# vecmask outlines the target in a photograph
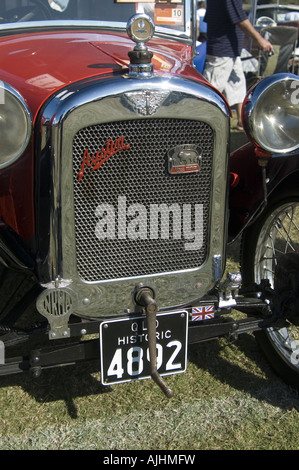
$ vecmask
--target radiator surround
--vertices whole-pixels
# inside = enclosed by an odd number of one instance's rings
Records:
[[[123,75],[84,82],[60,91],[48,101],[39,117],[41,132],[40,154],[47,157],[47,165],[40,165],[37,176],[40,182],[49,178],[49,187],[48,241],[42,251],[39,275],[41,285],[47,288],[66,288],[71,296],[75,314],[87,318],[107,317],[135,311],[133,293],[136,286],[142,284],[151,287],[156,294],[156,300],[161,308],[183,305],[206,294],[223,277],[227,224],[227,188],[229,129],[229,110],[222,97],[207,85],[183,78],[166,76],[155,76],[150,79],[133,79]],[[114,202],[126,199],[127,204],[140,203],[147,207],[152,199],[133,199],[134,191],[132,187],[129,198],[127,193],[135,178],[139,193],[143,186],[149,192],[163,169],[164,174],[155,191],[158,195],[162,180],[161,200],[154,199],[153,203],[160,203],[203,204],[205,214],[204,243],[199,257],[195,250],[188,250],[173,264],[170,259],[173,252],[176,258],[180,251],[178,245],[167,253],[159,266],[159,251],[163,252],[163,242],[156,251],[155,256],[145,253],[147,240],[141,240],[141,267],[136,259],[132,267],[126,268],[125,257],[113,271],[106,270],[105,266],[116,258],[115,254],[102,263],[105,269],[96,270],[108,249],[104,247],[97,260],[98,249],[94,245],[101,247],[101,242],[93,233],[87,241],[88,233],[79,236],[81,219],[87,220],[84,210],[90,210],[88,221],[95,209],[90,209],[93,197],[102,198],[95,204],[109,204],[111,197],[102,200],[109,189],[115,197]],[[184,144],[196,144],[201,150],[199,172],[192,172],[170,175],[165,152]],[[131,169],[129,184],[124,178],[119,178],[114,193],[113,180],[105,193],[99,190],[104,172],[110,172],[110,178],[117,171],[126,161]],[[160,137],[160,146],[153,157],[153,151],[147,151],[149,139],[144,134],[155,134],[161,127],[165,128]],[[110,139],[112,150],[106,159],[98,155]],[[136,128],[142,133],[139,144],[132,153]],[[176,128],[163,148],[162,143],[174,123]],[[82,201],[82,194],[86,196],[86,203],[80,202],[80,214],[75,210],[74,201]],[[144,184],[135,177],[147,166]],[[125,241],[123,252],[131,246],[137,247],[138,241]],[[204,204],[198,188],[206,181],[205,194]],[[86,129],[93,134],[85,144],[82,137]],[[82,156],[88,147],[88,164],[83,165]],[[186,190],[178,201],[172,200],[182,188]],[[84,239],[87,243],[79,257],[76,250],[81,249]],[[169,193],[168,182],[173,191],[168,200],[164,197]],[[93,274],[87,274],[90,264],[94,263]],[[127,257],[128,262],[134,256],[135,248],[131,248],[132,252]],[[85,170],[82,179],[78,181],[81,168]],[[157,260],[145,266],[146,260],[151,258]],[[178,131],[185,123],[185,129],[180,136]],[[116,245],[124,241],[119,239],[111,241]],[[42,205],[37,202],[38,212],[42,211]],[[159,153],[163,154],[159,169]],[[41,199],[42,183],[37,199]],[[45,220],[39,212],[37,220]],[[143,143],[144,149],[143,155],[139,157]],[[132,125],[135,131],[128,136]],[[38,230],[45,230],[39,222]],[[46,167],[49,171],[49,176],[44,174]],[[166,240],[167,247],[173,241]],[[113,135],[111,128],[117,129]],[[193,131],[197,137],[192,139]],[[182,239],[180,243],[189,243]]]

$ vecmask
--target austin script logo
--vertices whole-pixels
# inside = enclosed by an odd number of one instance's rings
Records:
[[[80,182],[84,176],[84,172],[86,167],[90,167],[92,171],[99,169],[109,158],[123,150],[126,150],[130,148],[130,145],[124,143],[124,137],[122,136],[113,141],[113,140],[109,138],[102,150],[98,150],[96,153],[90,154],[88,148],[85,149],[81,166],[78,176],[78,181]]]

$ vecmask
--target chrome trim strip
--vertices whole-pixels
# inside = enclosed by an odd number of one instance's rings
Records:
[[[190,18],[195,18],[196,20],[196,21],[192,21],[192,30],[191,34],[192,38],[192,54],[193,58],[195,58],[197,54],[196,48],[197,36],[197,16],[196,17],[197,12],[197,8],[198,0],[192,0],[192,7],[191,5],[192,11],[192,15],[190,11]]]
[[[57,287],[62,279],[70,281],[70,288],[78,294],[78,302],[75,310],[78,315],[90,318],[121,313],[125,310],[133,310],[132,293],[137,283],[149,284],[157,294],[157,301],[161,307],[183,304],[195,298],[199,298],[206,294],[220,278],[215,279],[215,256],[219,262],[217,269],[219,278],[224,268],[223,264],[226,242],[226,217],[228,149],[229,129],[229,110],[220,96],[207,86],[184,78],[155,76],[151,79],[132,79],[125,76],[119,78],[105,79],[68,88],[63,92],[58,93],[46,107],[41,117],[42,129],[42,147],[48,145],[50,135],[51,151],[51,166],[53,186],[51,191],[50,242],[48,257],[48,274],[44,284],[50,288],[56,280]],[[162,118],[175,118],[203,121],[209,124],[214,131],[214,159],[212,183],[210,244],[207,262],[198,269],[193,269],[177,272],[161,273],[144,277],[137,277],[89,283],[79,279],[76,269],[73,200],[72,147],[73,137],[80,129],[102,123],[122,120]],[[130,91],[150,90],[159,91],[168,90],[171,101],[164,104],[152,115],[142,117],[137,115],[122,97]]]

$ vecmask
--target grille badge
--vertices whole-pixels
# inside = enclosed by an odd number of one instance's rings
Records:
[[[170,91],[161,91],[143,90],[141,91],[132,92],[124,93],[128,101],[133,107],[134,111],[138,114],[143,115],[153,115],[159,108],[168,96]]]
[[[72,290],[56,287],[55,288],[45,289],[39,296],[36,303],[37,310],[48,320],[50,326],[49,339],[55,339],[70,337],[70,330],[68,324],[69,318],[73,311],[75,303],[75,295]]]
[[[202,156],[202,150],[199,146],[192,144],[186,144],[182,145],[179,145],[175,147],[168,151],[168,170],[170,174],[198,173],[200,171]]]

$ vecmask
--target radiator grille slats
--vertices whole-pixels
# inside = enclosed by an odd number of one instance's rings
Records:
[[[194,120],[174,119],[141,119],[137,120],[113,122],[84,128],[75,135],[73,142],[73,161],[75,228],[77,272],[82,280],[91,282],[139,276],[197,268],[205,262],[208,253],[210,201],[214,142],[213,132],[208,124]],[[183,207],[187,204],[191,204],[192,228],[195,229],[195,204],[201,204],[203,208],[203,218],[202,222],[203,242],[201,250],[185,250],[187,241],[182,231],[180,238],[173,239],[175,229],[170,216],[169,239],[162,239],[160,231],[157,239],[151,239],[150,209],[156,204],[178,205],[183,215]],[[176,175],[169,175],[167,152],[174,147],[183,144],[196,144],[202,148],[202,158],[201,171],[197,173]],[[123,137],[122,145],[131,147],[122,149],[106,159],[98,169],[85,165],[83,176],[79,182],[78,176],[82,167],[83,155],[88,150],[89,155],[95,154],[106,146],[106,142],[110,139],[115,143]],[[126,215],[125,223],[126,235],[119,225],[120,208],[124,207],[124,203],[131,213]],[[133,228],[137,221],[141,222],[137,228],[144,238],[134,239]],[[109,222],[110,233],[103,237],[105,220]],[[104,219],[99,216],[102,212]]]

